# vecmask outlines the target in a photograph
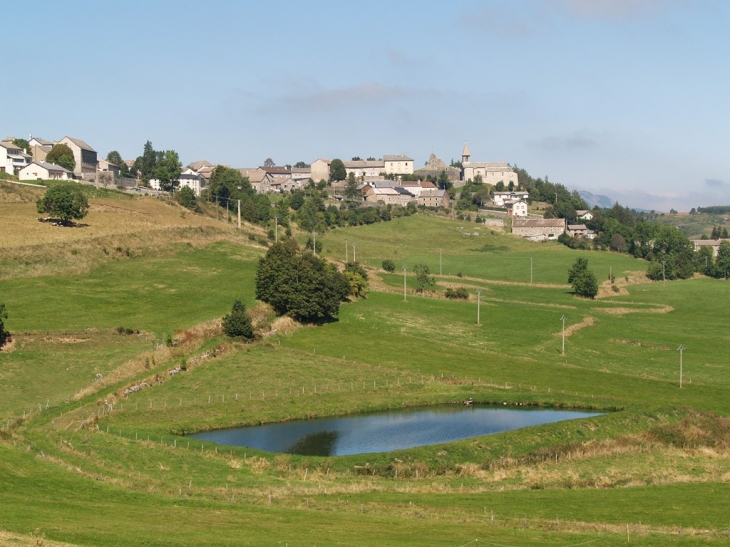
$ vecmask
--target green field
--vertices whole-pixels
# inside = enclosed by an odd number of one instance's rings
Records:
[[[192,243],[158,255],[150,250],[108,259],[82,274],[7,276],[0,281],[0,301],[7,304],[14,347],[0,354],[0,530],[34,542],[59,541],[74,545],[582,545],[723,545],[730,539],[730,371],[726,308],[730,284],[702,278],[664,284],[644,281],[645,262],[617,254],[574,251],[556,243],[533,244],[466,223],[420,214],[386,223],[331,231],[322,237],[325,256],[340,262],[353,253],[370,268],[371,291],[367,299],[342,305],[338,321],[315,327],[278,322],[254,299],[254,274],[263,249],[233,235],[225,241],[194,240],[184,226],[165,233]],[[213,428],[463,401],[470,398],[480,403],[598,409],[606,415],[433,446],[386,453],[327,458],[273,454],[191,440],[183,434]],[[252,345],[225,340],[217,322],[240,297],[253,312],[262,338]],[[574,297],[565,282],[569,266],[584,255],[600,281],[617,276],[616,291],[607,284],[594,302]],[[414,294],[415,278],[407,274],[409,290],[404,302],[402,265],[428,264],[439,285],[426,295]],[[441,296],[446,287],[466,286],[470,301],[448,301]],[[396,261],[397,273],[387,274],[378,267],[385,257]],[[151,386],[126,397],[123,389],[145,380]],[[683,344],[683,388],[679,390],[679,344]],[[562,354],[561,316],[566,315],[566,355]],[[172,377],[166,371],[184,362],[188,369]],[[478,326],[476,289],[482,288]]]

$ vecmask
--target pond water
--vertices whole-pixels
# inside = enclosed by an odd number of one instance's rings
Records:
[[[318,456],[337,456],[383,452],[444,443],[543,424],[600,415],[596,413],[575,411],[469,406],[441,406],[337,417],[297,421],[206,432],[190,436],[195,439],[209,441],[223,445],[248,447],[271,452]]]

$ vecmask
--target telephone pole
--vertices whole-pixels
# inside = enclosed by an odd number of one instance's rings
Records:
[[[686,349],[680,343],[680,345],[677,349],[680,353],[680,373],[679,388],[682,389],[683,373],[683,351]]]
[[[478,301],[477,320],[477,325],[480,325],[480,299],[482,291],[481,287],[480,289],[477,289]]]
[[[565,322],[567,318],[564,313],[561,318],[562,324],[562,355],[565,355]]]
[[[407,269],[407,265],[403,265],[402,270],[403,268],[404,282],[404,302],[407,302],[407,280],[406,275]]]
[[[237,200],[237,224],[239,230],[241,227],[241,223],[240,204],[240,200],[241,199]]]

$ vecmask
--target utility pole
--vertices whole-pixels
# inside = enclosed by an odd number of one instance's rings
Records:
[[[561,318],[562,324],[562,355],[565,355],[565,322],[567,318],[564,313]]]
[[[440,271],[440,275],[442,275],[442,248],[440,248],[439,251],[439,261]]]
[[[665,270],[666,261],[664,259],[662,262],[663,281],[664,286],[666,285],[666,281]]]
[[[477,325],[480,325],[480,298],[482,291],[481,287],[480,289],[477,289],[478,301],[477,320]]]
[[[407,265],[403,265],[402,270],[403,268],[404,280],[404,302],[407,302],[407,280],[406,275],[407,269]]]
[[[347,265],[348,261],[348,242],[346,238],[345,240],[345,244],[346,258],[345,262]]]
[[[316,255],[316,231],[314,231],[312,232],[313,236],[313,253],[315,257]]]
[[[241,223],[240,204],[240,200],[241,199],[237,200],[237,224],[239,230],[241,227]]]
[[[357,262],[356,259],[356,245],[357,244],[353,243],[353,262]]]
[[[275,243],[278,243],[278,215],[275,215]]]
[[[681,343],[677,350],[678,351],[680,352],[680,373],[679,388],[682,389],[683,373],[683,352],[685,349]]]
[[[215,196],[216,200],[216,204],[217,220],[221,220],[220,219],[219,202],[218,195]]]
[[[533,259],[534,258],[530,257],[530,284],[534,283],[533,282]]]

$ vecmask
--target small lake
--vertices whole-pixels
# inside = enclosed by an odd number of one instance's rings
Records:
[[[422,408],[288,422],[207,432],[191,435],[192,438],[230,446],[243,446],[270,452],[318,456],[340,456],[367,453],[378,453],[444,443],[549,423],[596,416],[602,413],[576,411],[469,406],[439,406],[426,409]]]

